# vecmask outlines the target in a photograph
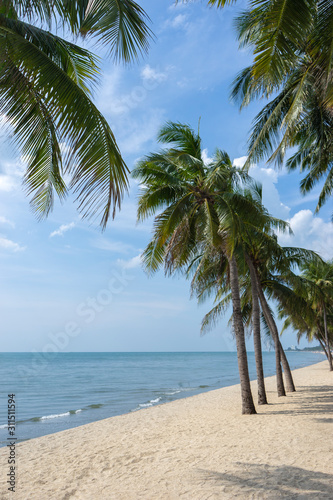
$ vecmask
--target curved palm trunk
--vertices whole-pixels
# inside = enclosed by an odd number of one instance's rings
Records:
[[[228,257],[230,276],[230,284],[232,297],[233,311],[233,325],[236,339],[237,353],[241,389],[242,405],[242,414],[256,414],[255,408],[252,395],[249,375],[245,339],[244,328],[242,318],[239,287],[237,264],[234,255],[230,258]]]
[[[330,371],[333,371],[332,357],[329,339],[328,336],[327,321],[327,317],[325,304],[323,304],[324,321],[325,337],[326,346],[328,357],[329,367]]]
[[[275,346],[276,371],[277,389],[278,396],[286,396],[283,379],[281,364],[281,358],[279,340],[278,332],[275,323],[273,319],[265,297],[262,288],[260,281],[256,272],[256,277],[257,281],[259,298],[263,313],[270,330]]]
[[[251,282],[252,302],[252,317],[253,337],[254,347],[256,366],[257,377],[258,391],[258,404],[261,405],[268,404],[267,399],[265,387],[262,354],[262,350],[260,330],[260,312],[259,299],[256,278],[254,267],[252,262],[250,258],[246,255],[246,261],[248,265],[250,273]]]
[[[287,392],[296,392],[296,391],[292,375],[287,357],[280,341],[279,339],[280,351],[281,361],[283,370],[285,375],[286,383],[286,388]]]

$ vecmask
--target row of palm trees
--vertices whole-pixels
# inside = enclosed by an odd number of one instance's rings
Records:
[[[263,321],[275,345],[277,391],[279,396],[286,396],[282,370],[283,365],[287,390],[291,392],[295,389],[289,365],[280,341],[277,326],[267,298],[278,300],[280,316],[286,316],[286,323],[295,326],[299,313],[295,316],[292,304],[301,301],[319,318],[320,311],[325,311],[324,318],[332,312],[332,275],[326,276],[327,293],[321,292],[322,286],[304,275],[298,276],[297,271],[300,267],[306,272],[328,265],[314,252],[305,249],[279,246],[275,232],[291,231],[287,223],[270,215],[262,204],[261,188],[245,171],[235,168],[226,152],[217,150],[209,163],[203,160],[200,136],[187,125],[169,122],[159,131],[158,142],[168,145],[165,149],[149,154],[140,161],[132,173],[142,184],[138,205],[138,221],[154,215],[153,235],[143,254],[143,262],[147,271],[153,273],[163,266],[167,275],[180,271],[191,277],[191,291],[201,301],[213,295],[216,304],[203,320],[203,331],[213,325],[231,301],[232,305],[232,323],[236,341],[242,400],[242,414],[252,414],[256,412],[251,390],[246,351],[244,324],[251,322],[253,333],[258,383],[258,404],[267,404],[263,370],[260,325]],[[326,324],[324,343],[329,354],[329,332]],[[304,326],[304,331],[309,332],[310,323]],[[307,285],[309,297],[304,295]],[[316,295],[310,294],[316,289]]]
[[[212,293],[218,304],[204,319],[203,328],[215,321],[231,300],[241,380],[243,413],[255,413],[250,386],[246,354],[244,324],[250,321],[253,327],[259,388],[259,403],[266,403],[261,355],[260,323],[269,331],[275,345],[278,394],[285,395],[281,364],[285,373],[287,390],[295,390],[268,298],[275,299],[286,327],[290,324],[302,334],[321,342],[332,367],[330,347],[332,308],[332,263],[324,263],[315,253],[302,249],[280,248],[273,231],[288,231],[288,225],[283,221],[271,217],[262,205],[260,188],[247,173],[233,167],[227,154],[219,149],[209,164],[203,162],[200,137],[187,126],[170,122],[161,131],[159,140],[170,145],[169,149],[148,156],[135,168],[134,175],[142,180],[145,187],[139,202],[139,220],[155,214],[154,235],[144,254],[146,268],[153,272],[163,265],[167,273],[185,270],[192,279],[192,291],[201,301]],[[126,62],[136,59],[139,54],[147,50],[151,35],[145,11],[134,0],[48,1],[3,0],[0,7],[0,103],[27,163],[25,182],[34,210],[40,218],[52,209],[55,193],[63,200],[70,188],[76,193],[81,213],[86,217],[98,217],[102,228],[115,213],[128,186],[128,171],[109,126],[90,98],[98,73],[98,60],[91,52],[49,32],[61,20],[63,30],[77,37],[88,37],[106,45],[110,54]],[[333,0],[249,0],[248,7],[236,21],[240,44],[253,48],[254,62],[236,78],[232,95],[245,105],[255,98],[275,96],[256,117],[252,131],[247,165],[264,157],[281,164],[289,147],[297,149],[286,166],[308,172],[300,185],[304,193],[325,177],[317,209],[331,196],[333,187],[332,119]],[[209,4],[222,8],[236,0],[209,0]],[[69,187],[64,182],[64,174],[71,178]],[[295,271],[303,269],[301,276]]]

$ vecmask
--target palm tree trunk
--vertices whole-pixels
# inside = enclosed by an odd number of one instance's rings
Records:
[[[252,261],[247,255],[245,258],[249,268],[251,281],[252,303],[252,319],[253,339],[255,356],[257,376],[258,392],[258,404],[261,405],[268,404],[267,399],[265,387],[263,364],[262,355],[262,350],[260,330],[260,312],[259,299],[256,278],[254,267]]]
[[[318,340],[325,354],[327,359],[328,359],[328,354],[326,348],[324,344],[318,336]]]
[[[274,320],[272,316],[265,297],[262,288],[258,275],[256,274],[259,297],[263,313],[270,330],[275,346],[276,372],[277,390],[278,396],[286,396],[283,379],[281,364],[281,359],[278,332]]]
[[[287,392],[296,392],[296,391],[292,375],[287,357],[280,341],[279,339],[280,351],[281,361],[286,381],[286,388]]]
[[[230,277],[230,284],[232,297],[233,311],[233,326],[236,338],[237,354],[241,388],[242,406],[242,414],[256,414],[255,408],[252,395],[248,367],[245,338],[241,309],[238,274],[237,264],[234,256],[228,257]]]
[[[324,321],[325,339],[328,357],[329,367],[330,371],[333,371],[332,357],[329,339],[328,336],[327,321],[327,317],[325,303],[323,305]]]

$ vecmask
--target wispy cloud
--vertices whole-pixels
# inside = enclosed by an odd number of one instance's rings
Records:
[[[7,192],[9,192],[13,190],[17,187],[17,183],[15,178],[12,176],[8,175],[0,174],[0,191]]]
[[[21,246],[17,243],[13,241],[6,238],[7,237],[0,236],[0,248],[13,252],[15,252],[24,251],[26,247],[23,247]]]
[[[75,223],[74,222],[70,222],[72,223],[62,225],[56,230],[50,233],[50,235],[49,235],[51,238],[57,236],[63,236],[65,232],[67,232],[75,227]]]
[[[101,238],[93,242],[93,246],[98,249],[107,251],[115,253],[128,253],[132,251],[133,253],[134,248],[133,246],[123,242],[119,241],[112,241],[105,238]]]
[[[148,113],[145,114],[133,119],[127,123],[127,131],[126,136],[119,140],[119,145],[123,154],[135,154],[142,152],[147,143],[155,139],[158,131],[165,119],[165,110],[158,108],[151,108]]]
[[[15,227],[15,226],[14,222],[13,222],[9,220],[5,217],[4,216],[0,216],[0,224],[9,226],[13,228]]]
[[[133,269],[141,266],[142,262],[141,254],[138,255],[128,260],[118,259],[118,264],[124,269]]]
[[[167,74],[165,71],[164,73],[157,70],[152,67],[148,64],[142,69],[141,74],[141,76],[144,81],[155,81],[159,83],[166,80],[167,76]]]

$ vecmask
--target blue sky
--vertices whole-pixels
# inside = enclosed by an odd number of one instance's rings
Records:
[[[130,196],[125,198],[121,211],[104,233],[80,218],[71,197],[62,206],[57,202],[55,209],[46,221],[38,223],[20,186],[24,165],[3,128],[1,132],[0,185],[0,249],[1,351],[27,351],[58,350],[75,351],[209,351],[234,350],[235,346],[227,323],[228,314],[210,334],[200,338],[200,323],[210,304],[198,306],[189,296],[189,283],[180,277],[166,279],[162,272],[148,279],[140,266],[139,255],[150,239],[151,221],[136,226],[137,183],[131,182]],[[141,156],[157,148],[155,139],[158,129],[167,120],[185,122],[196,128],[201,117],[200,130],[207,157],[217,148],[225,149],[238,165],[243,163],[251,121],[262,106],[261,102],[252,104],[240,113],[236,105],[229,101],[229,92],[233,77],[252,60],[246,51],[239,51],[232,24],[236,11],[234,7],[219,12],[205,7],[205,2],[174,6],[170,0],[146,0],[140,3],[152,19],[152,29],[156,37],[146,58],[130,67],[114,66],[110,60],[103,59],[103,75],[94,99],[112,127],[130,170]],[[304,199],[299,192],[300,174],[274,170],[263,163],[252,168],[252,175],[263,183],[264,203],[273,215],[290,220],[295,237],[283,236],[280,241],[285,245],[298,245],[319,251],[323,257],[330,258],[333,245],[333,229],[329,219],[333,206],[329,204],[315,217],[313,213],[320,186]],[[289,332],[281,339],[285,347],[296,343],[295,333]]]

